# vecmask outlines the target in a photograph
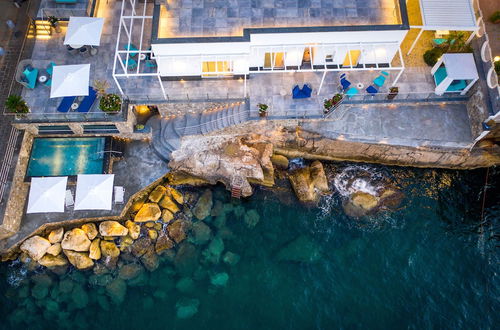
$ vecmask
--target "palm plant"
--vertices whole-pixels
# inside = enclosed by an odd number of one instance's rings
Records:
[[[107,90],[109,87],[109,83],[105,80],[94,80],[94,89],[101,98],[107,94]]]
[[[25,101],[21,96],[17,95],[10,95],[7,99],[5,103],[5,107],[7,108],[9,112],[14,113],[20,114],[24,114],[29,112],[29,108]]]

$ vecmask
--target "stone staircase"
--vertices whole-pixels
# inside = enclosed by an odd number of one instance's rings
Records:
[[[248,107],[248,102],[243,100],[219,106],[205,110],[199,113],[191,113],[180,116],[173,116],[169,118],[165,118],[158,115],[150,118],[145,126],[151,127],[152,135],[152,140],[151,145],[153,149],[163,160],[167,161],[170,159],[171,153],[179,148],[181,143],[180,139],[184,136],[205,134],[231,126],[243,123],[249,120],[250,111]]]

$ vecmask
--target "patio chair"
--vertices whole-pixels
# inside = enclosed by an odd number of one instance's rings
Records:
[[[357,88],[353,87],[351,87],[345,94],[350,98],[358,94],[359,92]]]
[[[71,107],[71,106],[74,102],[76,97],[74,96],[67,96],[69,97],[64,97],[57,109],[58,112],[62,112],[65,113],[69,111]]]
[[[378,93],[378,89],[377,89],[372,85],[370,85],[367,89],[366,87],[366,91],[371,94],[373,95]]]
[[[157,65],[155,60],[147,59],[145,61],[145,66],[148,68],[156,68]]]
[[[311,96],[312,90],[308,85],[304,85],[302,89],[301,90],[297,84],[293,89],[292,92],[292,98],[295,99],[299,99],[308,98]]]
[[[46,68],[46,72],[51,76],[52,76],[53,70],[53,68],[56,64],[54,62],[50,62],[50,63]]]
[[[344,73],[340,75],[340,84],[341,84],[344,91],[348,89],[351,84],[351,82],[346,79],[346,74]]]
[[[127,67],[129,70],[133,70],[137,68],[137,64],[138,65],[136,60],[132,58],[129,58],[127,62]]]
[[[374,85],[379,86],[377,87],[382,87],[384,84],[386,80],[386,79],[389,75],[389,73],[385,71],[382,71],[380,75],[373,80]]]
[[[89,95],[84,97],[84,98],[81,102],[77,110],[79,112],[88,112],[91,108],[97,97],[97,94],[95,90],[90,86],[89,87]]]
[[[67,191],[66,189],[65,200],[65,205],[66,207],[70,207],[74,205],[74,200],[72,192],[68,189]]]
[[[114,200],[115,204],[123,204],[124,202],[124,198],[125,188],[122,186],[115,186],[114,189]]]
[[[138,49],[135,45],[131,44],[130,45],[126,44],[128,45],[124,45],[124,49],[127,50],[129,50],[132,51],[128,54],[133,57],[137,56],[138,53],[136,52],[132,52],[134,51],[138,51]]]
[[[24,60],[20,61],[16,69],[15,80],[22,85],[27,88],[31,89],[35,88],[38,77],[39,70],[32,66],[33,62],[29,58]]]

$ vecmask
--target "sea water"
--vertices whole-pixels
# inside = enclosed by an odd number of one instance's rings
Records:
[[[491,329],[499,326],[500,289],[498,247],[498,170],[490,170],[484,211],[482,207],[486,170],[460,171],[404,168],[341,163],[327,165],[326,169],[332,193],[322,197],[318,205],[306,206],[299,203],[284,180],[278,182],[278,188],[257,188],[253,197],[233,202],[222,187],[212,187],[214,199],[230,210],[224,220],[209,218],[205,220],[214,234],[222,236],[223,253],[231,252],[235,259],[207,263],[201,258],[207,246],[196,246],[195,271],[190,274],[180,273],[170,258],[163,258],[158,270],[144,273],[142,280],[127,283],[123,300],[115,303],[90,271],[70,270],[62,275],[41,269],[28,269],[19,261],[0,264],[0,329],[264,329],[402,329]],[[374,193],[387,183],[405,194],[397,209],[386,210],[357,219],[347,217],[342,206],[348,195],[355,191]],[[258,222],[247,222],[244,216],[251,210],[258,213]],[[205,188],[183,190],[198,193]],[[292,241],[300,243],[287,250]]]

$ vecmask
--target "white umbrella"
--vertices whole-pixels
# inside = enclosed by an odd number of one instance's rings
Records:
[[[112,198],[114,179],[114,174],[85,174],[81,175],[78,175],[77,180],[76,193],[76,197],[74,209],[77,210],[111,210],[112,206]]]
[[[53,67],[52,82],[50,96],[51,98],[69,96],[87,96],[89,92],[89,86],[90,64],[80,64],[78,65],[57,65]]]
[[[64,42],[64,44],[82,45],[86,45],[99,46],[104,20],[103,18],[91,17],[70,17],[69,23]]]
[[[64,212],[65,194],[66,193],[67,177],[33,177],[31,181],[28,204],[27,209],[27,213],[61,212]]]

